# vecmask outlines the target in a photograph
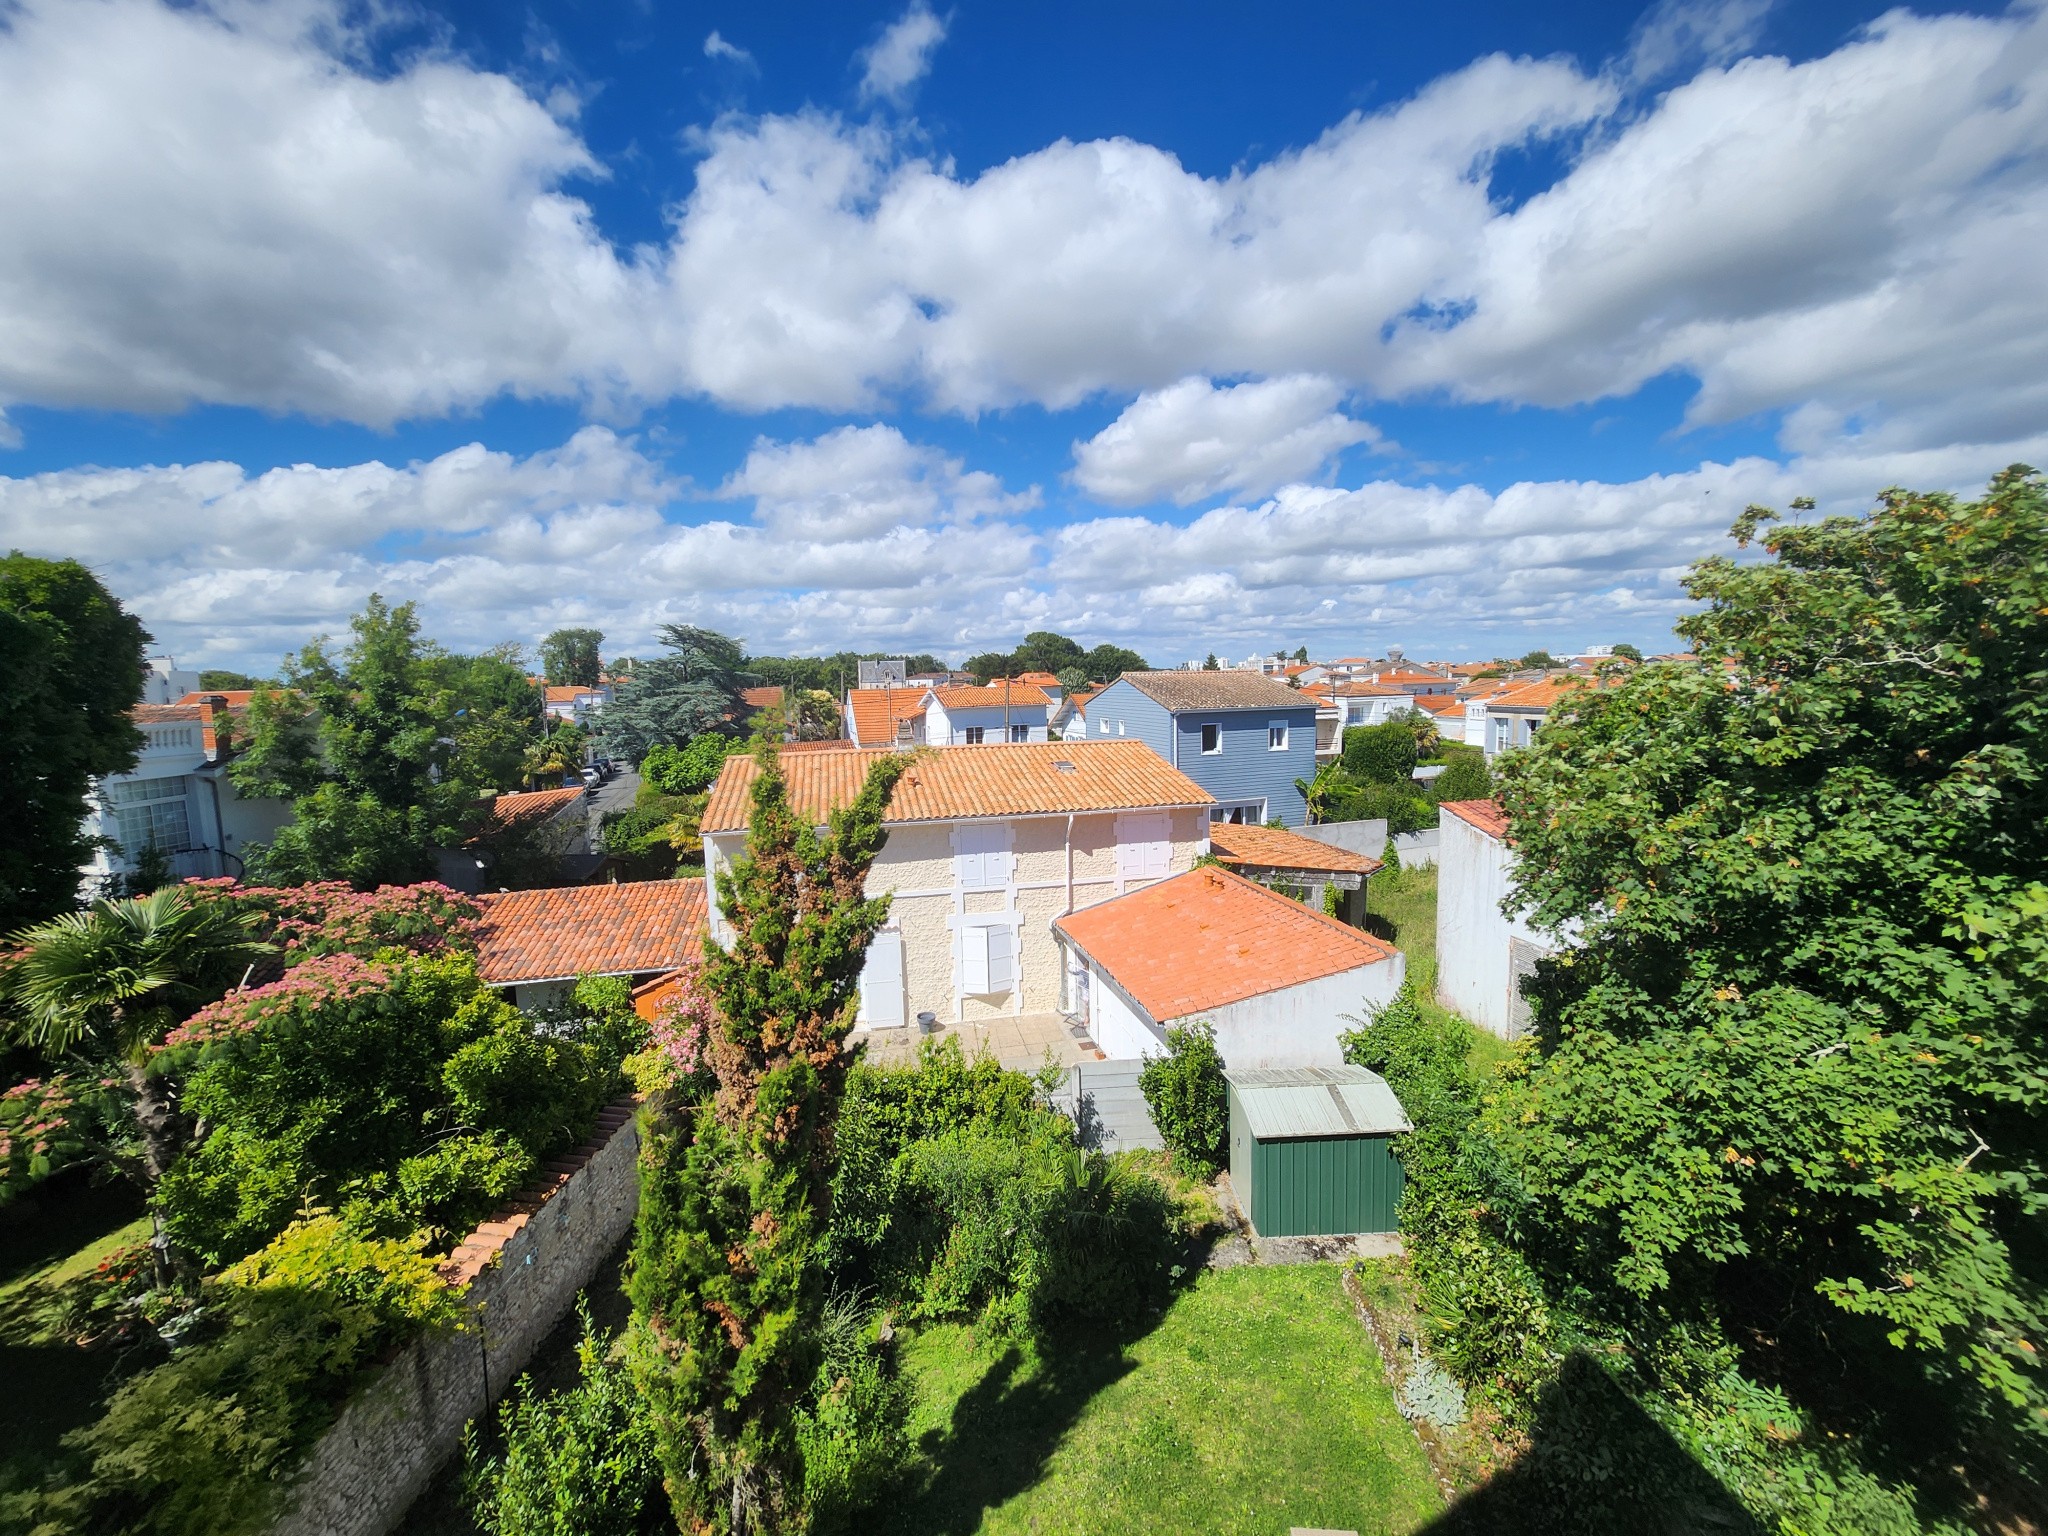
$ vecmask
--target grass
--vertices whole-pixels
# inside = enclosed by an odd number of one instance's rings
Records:
[[[0,1489],[37,1480],[58,1451],[62,1435],[95,1419],[111,1382],[108,1356],[80,1349],[60,1328],[64,1288],[85,1278],[101,1261],[118,1250],[146,1241],[151,1229],[134,1192],[122,1184],[92,1186],[79,1174],[52,1180],[0,1215],[0,1366],[7,1390],[0,1393]]]
[[[1385,1533],[1413,1531],[1443,1509],[1424,1452],[1396,1409],[1372,1341],[1349,1309],[1334,1266],[1209,1270],[1178,1298],[1151,1332],[1129,1344],[1070,1336],[1052,1357],[979,1338],[966,1326],[931,1327],[906,1342],[904,1360],[920,1391],[914,1432],[928,1464],[920,1484],[869,1528],[911,1536],[1152,1530],[1266,1536],[1294,1525]]]

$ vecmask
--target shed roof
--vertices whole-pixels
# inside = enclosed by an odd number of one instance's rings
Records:
[[[883,820],[890,824],[1210,805],[1214,798],[1140,741],[1064,742],[945,747],[916,753],[897,785]],[[788,756],[781,760],[791,805],[821,824],[833,811],[854,801],[870,768],[888,749],[861,749]],[[728,757],[700,821],[704,833],[737,832],[751,822],[751,791],[759,766],[750,754]]]
[[[1441,802],[1439,809],[1449,813],[1491,837],[1498,840],[1506,838],[1508,831],[1508,818],[1497,800],[1486,799]]]
[[[1381,962],[1398,953],[1392,946],[1223,868],[1203,867],[1057,918],[1053,926],[1114,980],[1156,1022],[1166,1022]]]
[[[1209,833],[1213,850],[1223,862],[1246,867],[1371,875],[1383,867],[1382,861],[1283,829],[1218,822],[1211,825]]]
[[[1226,1070],[1225,1076],[1243,1109],[1249,1130],[1256,1140],[1340,1138],[1359,1135],[1401,1133],[1413,1130],[1402,1106],[1386,1080],[1365,1068],[1348,1066],[1281,1069]]]
[[[580,785],[539,791],[501,794],[487,802],[481,823],[467,841],[476,842],[504,835],[520,833],[543,824],[577,806],[584,800],[585,789]]]
[[[1171,711],[1300,709],[1312,706],[1313,701],[1304,699],[1300,691],[1274,679],[1243,671],[1170,670],[1124,672],[1121,679]]]
[[[673,970],[700,952],[707,913],[704,883],[701,878],[568,887],[493,893],[479,897],[478,964],[483,981],[493,986],[574,978],[583,975],[614,975]]]

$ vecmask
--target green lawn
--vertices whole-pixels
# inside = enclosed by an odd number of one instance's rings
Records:
[[[65,1433],[95,1419],[109,1384],[109,1357],[80,1349],[59,1327],[62,1288],[87,1276],[104,1257],[149,1238],[149,1221],[137,1215],[140,1199],[123,1185],[89,1186],[81,1176],[67,1175],[36,1191],[0,1222],[0,1379],[8,1388],[0,1394],[0,1489],[38,1478]]]
[[[916,1489],[867,1528],[898,1533],[1198,1532],[1272,1536],[1296,1525],[1372,1533],[1412,1531],[1443,1508],[1419,1442],[1396,1410],[1373,1344],[1349,1309],[1333,1265],[1206,1271],[1147,1335],[1127,1344],[1075,1338],[1054,1357],[980,1342],[963,1326],[932,1328],[907,1341],[905,1362],[921,1393],[915,1433],[928,1463]]]

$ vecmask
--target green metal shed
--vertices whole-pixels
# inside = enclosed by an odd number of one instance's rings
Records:
[[[1396,1096],[1381,1076],[1360,1067],[1227,1070],[1231,1179],[1236,1195],[1259,1235],[1267,1237],[1388,1232],[1396,1229],[1396,1208],[1403,1186],[1403,1172],[1391,1149],[1391,1136],[1412,1129]]]

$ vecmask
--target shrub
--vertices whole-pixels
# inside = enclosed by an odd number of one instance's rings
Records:
[[[1140,1086],[1155,1125],[1185,1172],[1212,1179],[1223,1166],[1228,1132],[1227,1091],[1212,1026],[1206,1022],[1168,1028],[1166,1054],[1147,1058],[1140,1073]]]
[[[859,1528],[859,1512],[874,1508],[910,1463],[911,1449],[906,1429],[915,1391],[896,1371],[879,1312],[864,1307],[858,1294],[840,1293],[828,1302],[820,1322],[820,1365],[812,1383],[810,1402],[797,1416],[796,1437],[803,1467],[804,1490],[813,1536],[829,1536]]]
[[[1422,830],[1436,823],[1437,809],[1419,787],[1377,782],[1359,783],[1337,780],[1325,793],[1326,819],[1330,821],[1352,821],[1385,818],[1390,835]]]
[[[466,1439],[465,1487],[480,1530],[488,1536],[645,1536],[674,1529],[663,1490],[655,1435],[626,1369],[607,1339],[598,1334],[584,1303],[582,1336],[578,1348],[580,1375],[575,1385],[549,1395],[534,1394],[530,1377],[522,1377],[498,1412],[504,1448],[499,1457],[483,1458],[473,1435]]]
[[[1346,772],[1362,783],[1408,784],[1420,756],[1416,733],[1405,720],[1395,718],[1374,726],[1349,728],[1345,731],[1341,761]]]
[[[640,770],[646,782],[663,796],[684,796],[708,789],[717,779],[727,757],[745,749],[745,742],[737,738],[708,733],[697,736],[682,748],[659,742],[650,748],[640,764]]]
[[[459,1316],[458,1303],[417,1243],[364,1239],[331,1215],[297,1222],[267,1248],[208,1283],[193,1332],[212,1334],[116,1390],[100,1421],[65,1438],[75,1461],[54,1484],[19,1502],[35,1529],[132,1533],[136,1536],[239,1536],[268,1528],[291,1466],[331,1420],[358,1366],[423,1327],[449,1325]]]
[[[1492,778],[1483,753],[1478,747],[1446,747],[1441,754],[1446,770],[1434,780],[1431,790],[1437,802],[1489,799],[1493,792]]]

